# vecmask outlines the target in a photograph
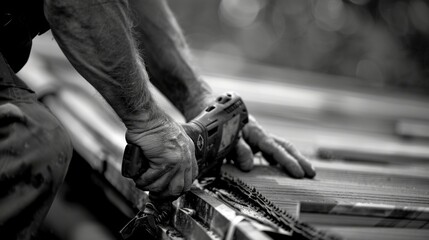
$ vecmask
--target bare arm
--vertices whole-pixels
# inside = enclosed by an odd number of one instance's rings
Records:
[[[211,90],[207,84],[202,79],[191,63],[189,49],[180,28],[177,23],[165,0],[130,0],[130,5],[133,10],[133,16],[135,36],[139,39],[139,49],[146,62],[150,76],[151,81],[176,107],[184,115],[187,120],[194,118],[208,104],[207,99],[211,97]]]
[[[205,108],[213,99],[210,89],[190,63],[189,50],[182,33],[165,0],[130,0],[130,4],[133,11],[133,16],[135,35],[139,40],[139,49],[147,64],[152,83],[165,94],[169,99],[184,115],[187,120],[191,120]],[[266,159],[272,163],[278,163],[282,166],[293,176],[299,178],[306,176],[311,178],[315,176],[315,171],[307,159],[300,154],[293,145],[281,138],[274,137],[263,129],[252,116],[249,123],[243,130],[243,136],[231,156],[242,170],[250,170],[253,166],[253,152],[261,151]]]
[[[134,121],[147,121],[158,118],[159,110],[153,102],[147,87],[148,75],[138,54],[131,32],[127,0],[107,1],[88,0],[84,1],[74,0],[46,0],[45,13],[51,26],[54,37],[69,60],[82,76],[86,79],[98,90],[114,109],[127,126]]]
[[[140,146],[149,161],[149,169],[134,181],[139,189],[151,191],[162,197],[177,197],[184,191],[188,190],[197,174],[197,169],[193,143],[179,124],[175,122],[154,103],[147,87],[148,77],[143,61],[140,59],[131,29],[130,13],[127,0],[45,0],[45,14],[50,25],[54,36],[65,55],[82,76],[94,86],[110,104],[125,124],[127,128],[126,138],[128,142]]]

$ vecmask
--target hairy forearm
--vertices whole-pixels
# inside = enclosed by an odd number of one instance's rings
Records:
[[[152,100],[146,84],[148,77],[142,62],[139,57],[137,49],[130,28],[128,4],[126,0],[114,0],[110,1],[90,0],[81,1],[77,0],[45,0],[45,12],[55,38],[68,59],[83,77],[93,85],[104,97],[127,125],[131,124],[136,121],[148,121],[156,118],[160,114],[158,109]]]
[[[133,16],[135,36],[139,41],[139,48],[147,64],[152,83],[182,112],[187,120],[194,118],[206,104],[205,100],[211,93],[209,86],[202,80],[191,64],[189,54],[189,50],[182,33],[173,15],[170,11],[165,1],[159,0],[131,0],[130,4],[133,11]]]

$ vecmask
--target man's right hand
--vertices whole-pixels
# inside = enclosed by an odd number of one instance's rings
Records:
[[[198,173],[198,169],[195,157],[195,153],[194,144],[188,136],[183,128],[169,117],[165,117],[149,129],[134,127],[128,129],[126,135],[127,142],[137,145],[141,147],[145,156],[149,161],[149,169],[140,176],[134,180],[138,188],[145,191],[149,191],[162,199],[170,199],[174,200],[183,193],[189,190]]]

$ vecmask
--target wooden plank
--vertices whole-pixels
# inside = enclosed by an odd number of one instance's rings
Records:
[[[91,121],[102,119],[87,118],[80,110],[76,102],[65,101],[64,95],[69,96],[73,93],[68,90],[63,89],[58,91],[57,95],[47,96],[43,100],[64,125],[69,132],[73,143],[76,149],[92,167],[97,172],[117,191],[122,195],[135,210],[142,208],[148,197],[147,193],[136,189],[133,181],[125,178],[121,175],[121,171],[122,147],[117,142],[110,139],[111,135],[109,131],[114,131],[101,127],[104,124],[95,124]],[[218,236],[224,237],[232,222],[239,213],[203,191],[194,187],[191,191],[181,196],[176,202],[178,209],[178,214],[174,219],[174,227],[182,232],[180,233],[188,239],[218,239]],[[236,236],[235,239],[249,240],[254,239],[271,239],[270,237],[256,228],[246,220],[237,224],[234,228],[232,233]],[[162,239],[184,239],[173,232],[169,230],[169,226],[161,227],[162,233]],[[183,209],[195,209],[195,216],[186,213]]]
[[[353,161],[389,163],[402,164],[409,164],[422,163],[429,164],[429,147],[424,144],[412,144],[404,143],[400,144],[398,143],[392,144],[382,143],[376,144],[368,143],[364,143],[352,145],[348,144],[338,143],[329,144],[323,143],[318,146],[316,153],[317,157],[324,159],[337,159]]]
[[[315,179],[292,179],[280,169],[267,166],[256,166],[250,173],[244,173],[229,165],[223,166],[222,170],[233,176],[237,177],[247,184],[253,187],[276,205],[286,210],[283,205],[288,202],[295,201],[300,203],[299,219],[321,229],[330,228],[336,233],[346,238],[355,231],[351,229],[349,235],[344,227],[378,227],[389,227],[389,229],[414,229],[429,228],[429,177],[426,170],[414,168],[403,168],[383,166],[369,166],[354,164],[343,164],[339,166],[335,164],[322,163],[317,165],[317,175]],[[370,230],[366,235],[364,231],[359,231],[360,238],[370,239],[374,236],[383,238],[383,231]],[[341,229],[342,231],[335,232],[336,229]],[[410,239],[415,239],[412,235]]]
[[[417,120],[403,119],[396,122],[395,130],[396,134],[402,137],[406,138],[419,139],[423,139],[428,140],[429,138],[429,121],[419,120]]]
[[[351,240],[373,239],[377,239],[384,240],[382,239],[391,240],[426,240],[429,235],[429,230],[425,229],[409,229],[387,228],[380,228],[358,227],[327,227],[322,229],[338,233],[346,239]]]
[[[349,204],[362,203],[385,204],[406,207],[429,207],[429,178],[419,177],[413,177],[412,173],[399,175],[383,174],[383,171],[388,172],[387,167],[378,167],[379,173],[378,174],[349,170],[350,171],[325,168],[318,168],[316,179],[295,179],[291,178],[280,169],[266,166],[257,166],[254,170],[249,173],[243,173],[232,166],[226,165],[222,168],[232,176],[236,176],[248,184],[256,187],[259,192],[266,196],[270,196],[271,201],[282,203],[285,199],[303,202],[338,203]]]

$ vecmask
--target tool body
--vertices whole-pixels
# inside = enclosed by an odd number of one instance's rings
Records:
[[[198,168],[198,174],[197,178],[204,176],[217,176],[223,161],[237,142],[240,136],[240,131],[248,121],[248,113],[246,107],[240,97],[234,93],[225,93],[218,97],[213,104],[204,109],[198,116],[189,122],[183,125],[185,131],[193,141],[195,146],[195,152]],[[167,220],[170,214],[172,206],[171,200],[166,200],[160,199],[154,194],[150,193],[149,200],[144,209],[139,212],[121,231],[122,236],[126,239],[132,236],[136,229],[142,230],[147,233],[153,236],[157,235],[157,229],[156,224]],[[128,144],[125,149],[122,166],[122,176],[134,179],[142,175],[149,167],[149,161],[145,156],[143,151],[139,146],[132,144]]]

